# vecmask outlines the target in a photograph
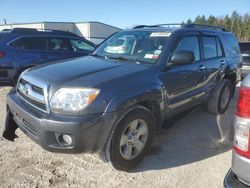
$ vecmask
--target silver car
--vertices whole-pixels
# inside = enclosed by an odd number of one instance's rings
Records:
[[[243,81],[240,88],[238,99],[236,112],[235,116],[234,129],[235,130],[234,137],[233,151],[232,160],[232,166],[226,176],[224,180],[224,187],[229,188],[239,188],[250,187],[250,73]]]

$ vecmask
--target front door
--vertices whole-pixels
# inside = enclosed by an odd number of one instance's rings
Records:
[[[172,110],[175,114],[186,109],[198,103],[199,99],[204,95],[203,88],[205,80],[204,78],[206,70],[206,68],[201,60],[200,38],[198,32],[187,32],[181,36],[176,45],[172,53],[173,54],[180,51],[190,51],[194,53],[195,59],[193,63],[188,64],[176,65],[172,65],[162,74],[161,78],[164,84],[167,94],[168,101],[167,103],[169,110],[170,115]]]

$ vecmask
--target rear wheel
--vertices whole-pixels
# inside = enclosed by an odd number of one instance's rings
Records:
[[[112,134],[105,148],[105,154],[107,161],[111,162],[112,166],[118,170],[124,170],[126,171],[134,167],[139,163],[140,163],[150,147],[155,131],[154,119],[151,112],[146,108],[141,106],[137,106],[137,107],[127,113],[120,121],[117,125]]]
[[[214,94],[209,100],[207,104],[207,108],[210,113],[217,114],[223,114],[227,110],[231,100],[232,96],[232,86],[233,88],[231,81],[227,80],[223,80],[218,86]]]

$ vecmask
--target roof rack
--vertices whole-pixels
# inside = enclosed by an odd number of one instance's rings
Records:
[[[167,29],[169,27],[170,29],[170,26],[177,26],[182,27],[183,25],[184,24],[176,23],[173,23],[169,24],[164,24],[150,25],[140,25],[133,27],[133,29],[144,28],[149,28],[158,27],[162,27],[167,26]]]
[[[227,31],[225,28],[217,26],[210,25],[200,24],[187,24],[182,27],[184,28],[203,28],[217,30],[223,31]]]
[[[32,28],[13,28],[11,31],[11,33],[26,34],[31,34],[45,32],[49,32],[54,34],[63,35],[71,36],[75,36],[79,37],[79,36],[73,33],[66,31],[45,29],[40,30]]]
[[[165,24],[149,25],[139,25],[134,27],[133,29],[143,28],[147,28],[162,27],[167,26],[167,28],[175,28],[177,26],[181,28],[203,28],[217,30],[224,31],[228,31],[225,28],[216,26],[209,25],[197,24],[184,24],[178,23],[175,23],[171,24]],[[170,26],[175,26],[173,27]]]

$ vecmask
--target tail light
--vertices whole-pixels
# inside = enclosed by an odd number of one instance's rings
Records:
[[[241,87],[239,93],[236,115],[234,125],[235,132],[234,135],[234,150],[240,155],[245,157],[250,158],[250,88],[245,87]]]
[[[4,57],[5,55],[5,53],[0,51],[0,58]]]

